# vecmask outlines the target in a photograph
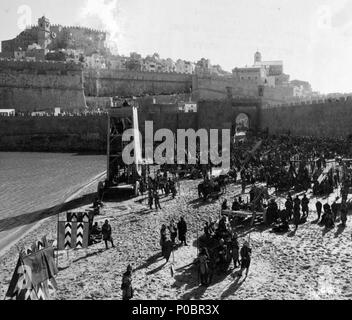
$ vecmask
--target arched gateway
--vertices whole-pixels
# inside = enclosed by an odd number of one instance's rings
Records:
[[[232,109],[232,134],[234,135],[239,132],[256,131],[260,130],[261,127],[260,122],[260,115],[261,101],[258,99],[241,99],[237,100],[233,99],[231,103]]]

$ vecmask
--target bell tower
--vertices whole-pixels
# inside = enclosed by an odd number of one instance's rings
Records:
[[[260,64],[262,61],[262,56],[260,52],[258,51],[257,51],[254,56],[254,65]]]
[[[46,50],[51,41],[50,22],[44,15],[43,17],[42,17],[38,19],[38,43],[41,48]]]

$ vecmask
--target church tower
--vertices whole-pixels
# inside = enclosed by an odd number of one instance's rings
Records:
[[[260,52],[258,51],[257,51],[254,56],[254,65],[260,64],[262,61],[262,56]]]
[[[44,16],[38,19],[38,29],[39,27],[38,34],[38,41],[39,47],[40,45],[42,49],[47,49],[48,45],[49,45],[51,40],[50,23],[49,19],[48,19]]]

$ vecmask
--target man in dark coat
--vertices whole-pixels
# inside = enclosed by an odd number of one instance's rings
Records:
[[[187,225],[183,217],[181,217],[181,218],[177,225],[178,229],[179,241],[181,242],[181,246],[183,244],[185,244],[185,246],[188,246],[186,239],[187,227]]]
[[[243,245],[240,251],[241,259],[241,269],[239,272],[238,276],[241,277],[244,270],[246,269],[246,277],[248,276],[249,268],[250,267],[252,250],[249,246],[249,243],[246,241]]]
[[[318,200],[315,205],[316,207],[318,217],[317,220],[319,222],[321,216],[322,208],[322,203]]]
[[[153,203],[153,192],[151,188],[149,188],[148,195],[148,204],[150,208],[151,209],[152,209]]]
[[[127,268],[127,270],[123,275],[121,287],[122,292],[122,296],[123,300],[129,300],[133,298],[132,276],[132,267],[130,264]]]
[[[301,202],[303,217],[307,218],[309,213],[309,200],[306,195],[305,193],[304,196]]]
[[[102,231],[103,239],[105,243],[106,249],[108,249],[108,241],[111,242],[113,248],[114,246],[115,248],[114,242],[113,244],[112,231],[111,225],[110,225],[108,220],[105,220],[105,222],[102,227]]]
[[[287,198],[286,203],[285,201],[285,206],[288,219],[290,220],[292,219],[293,207],[293,202],[291,197],[290,194]]]
[[[172,195],[172,196],[174,200],[177,194],[177,191],[175,182],[170,179],[169,178],[170,188]]]
[[[232,255],[234,266],[234,268],[238,268],[237,267],[239,263],[239,246],[237,236],[235,233],[232,235],[231,242],[231,247]]]
[[[324,224],[325,224],[326,221],[325,221],[330,214],[331,216],[331,208],[329,204],[330,203],[325,203],[323,206],[324,213],[322,217],[321,223]]]
[[[163,224],[160,231],[160,243],[162,255],[164,258],[166,255],[166,249],[167,235],[166,231],[167,229],[165,224]]]
[[[267,210],[267,219],[269,224],[270,224],[277,221],[278,215],[278,208],[277,204],[274,199],[272,199],[269,204]]]
[[[293,212],[294,218],[295,230],[293,231],[296,231],[300,222],[300,202],[301,202],[298,196],[294,199],[294,214]]]
[[[157,190],[155,190],[154,193],[154,199],[156,210],[161,209],[160,203],[160,199],[159,194]]]

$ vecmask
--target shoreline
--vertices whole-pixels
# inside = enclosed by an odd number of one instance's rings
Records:
[[[34,231],[40,227],[43,223],[56,216],[57,212],[53,216],[47,217],[32,224],[34,225],[28,224],[23,226],[15,230],[15,234],[11,234],[5,237],[5,239],[10,238],[11,240],[4,244],[2,249],[0,247],[0,259],[4,255],[21,240],[30,233]],[[90,187],[93,184],[97,182],[106,175],[106,170],[94,177],[75,191],[59,205],[56,211],[58,211],[68,202],[75,199],[80,195],[84,194],[86,189]],[[18,238],[12,239],[14,237],[21,232],[23,232]],[[0,239],[0,246],[1,242],[5,240],[4,239]],[[40,212],[44,214],[45,209]]]

